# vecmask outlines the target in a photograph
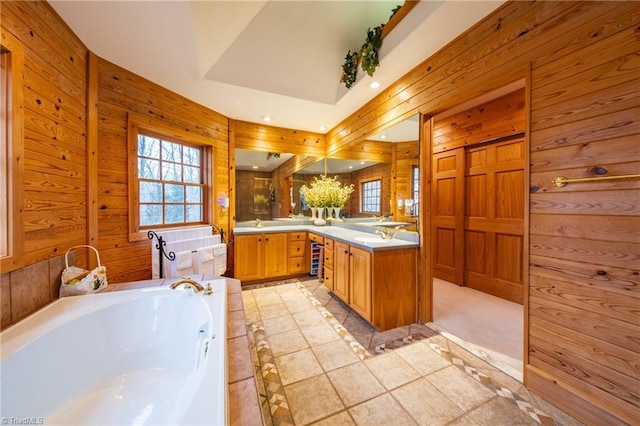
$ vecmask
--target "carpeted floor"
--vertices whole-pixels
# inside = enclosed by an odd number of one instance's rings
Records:
[[[467,287],[462,287],[434,278],[434,322],[426,324],[444,336],[518,380],[522,382],[523,358],[523,306]]]

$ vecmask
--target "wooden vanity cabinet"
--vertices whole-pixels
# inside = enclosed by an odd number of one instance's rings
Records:
[[[285,276],[288,274],[289,253],[288,248],[288,233],[262,233],[256,234],[236,235],[234,239],[235,250],[234,273],[234,277],[242,281],[252,281]]]
[[[364,319],[382,331],[410,324],[417,320],[417,273],[416,268],[417,248],[369,251],[341,242],[335,241],[333,293],[348,305]]]

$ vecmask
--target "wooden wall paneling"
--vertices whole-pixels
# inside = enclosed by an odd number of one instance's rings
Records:
[[[379,163],[391,163],[392,159],[392,149],[393,143],[376,141],[365,140],[360,142],[355,143],[339,152],[331,154],[331,158],[336,159],[343,159],[369,161]]]
[[[88,51],[87,68],[87,108],[86,117],[87,135],[86,139],[87,149],[86,155],[87,163],[87,243],[95,247],[98,245],[99,230],[98,219],[98,199],[99,189],[98,185],[99,181],[98,174],[98,148],[99,144],[98,139],[98,80],[99,76],[98,67],[98,57],[94,54]],[[90,256],[87,262],[91,269],[97,266],[97,260],[94,256]]]
[[[523,88],[478,106],[438,120],[434,132],[434,152],[440,152],[489,140],[506,135],[523,132],[525,127],[525,97]]]
[[[417,274],[418,282],[417,286],[418,320],[423,323],[433,321],[433,269],[434,265],[433,256],[435,252],[435,240],[432,235],[432,207],[431,203],[432,191],[432,150],[433,118],[429,116],[420,114],[420,132],[419,157],[420,179],[419,195],[420,199],[418,216],[420,221],[418,227],[420,242],[420,246],[417,264]]]
[[[122,242],[128,234],[129,220],[128,192],[126,188],[128,175],[127,150],[127,117],[132,114],[144,125],[160,128],[183,139],[186,133],[191,140],[210,147],[213,151],[213,167],[204,173],[214,175],[211,193],[207,194],[210,201],[211,213],[214,222],[224,229],[229,230],[229,217],[227,212],[221,212],[216,200],[229,192],[229,156],[228,149],[229,127],[226,117],[201,106],[100,58],[98,68],[98,109],[99,119],[98,130],[99,138],[98,155],[101,159],[98,172],[99,206],[98,216],[100,244],[105,253],[104,263],[109,267],[110,279],[114,283],[151,277],[151,251],[147,239],[136,242]],[[128,262],[117,254],[129,251],[132,257]]]
[[[308,155],[320,157],[325,156],[326,140],[325,135],[306,131],[269,126],[260,124],[234,120],[235,144],[236,148],[250,149],[268,152],[276,152]]]
[[[385,216],[391,213],[391,163],[385,163],[383,164],[377,164],[357,171],[350,174],[350,180],[354,185],[354,191],[349,198],[348,207],[348,212],[353,217],[371,217],[374,213],[365,213],[361,212],[361,183],[367,181],[381,179],[381,190],[380,207],[381,211],[376,215],[381,215]]]
[[[8,99],[11,114],[8,122],[4,123],[7,140],[7,154],[6,173],[7,194],[12,202],[7,206],[6,219],[4,232],[7,237],[7,255],[0,260],[0,270],[7,272],[16,268],[12,265],[24,254],[24,236],[25,228],[24,224],[23,195],[25,181],[24,176],[24,91],[20,76],[24,75],[25,52],[22,43],[13,35],[2,27],[0,31],[0,43],[3,49],[10,52],[10,58],[7,71],[10,75],[10,88],[1,88],[5,90],[12,90]]]
[[[21,227],[28,221],[28,231],[24,233],[24,250],[19,259],[12,260],[8,266],[3,260],[2,269],[6,271],[29,265],[56,255],[72,245],[85,242],[85,237],[79,236],[86,228],[86,206],[83,199],[86,189],[85,133],[86,129],[85,115],[86,78],[85,57],[87,50],[77,37],[71,32],[48,4],[44,2],[11,2],[3,5],[1,9],[3,34],[11,34],[23,52],[24,66],[20,74],[24,99],[24,108],[15,109],[20,115],[24,138],[24,158],[19,178],[15,182],[21,193]],[[29,182],[23,181],[28,176]]]
[[[395,202],[394,206],[396,220],[410,222],[418,221],[416,216],[406,216],[404,208],[397,209],[397,200],[400,198],[404,200],[412,198],[413,182],[413,167],[419,167],[419,141],[412,142],[403,142],[395,143],[396,151],[396,159],[394,163],[396,166],[395,180],[396,184],[396,195],[391,199]]]
[[[333,152],[354,141],[375,132],[386,124],[409,116],[417,110],[438,113],[467,100],[475,98],[497,87],[501,87],[522,77],[520,69],[535,53],[549,48],[549,44],[541,45],[538,40],[543,32],[545,41],[552,29],[567,38],[567,28],[562,25],[576,5],[544,3],[535,8],[514,2],[499,9],[408,73],[400,80],[342,122],[328,133],[328,153]],[[554,43],[558,43],[558,34],[554,34]],[[600,15],[592,13],[594,19]]]
[[[533,71],[527,81],[526,95],[532,110],[527,112],[525,126],[530,129],[531,164],[548,168],[531,176],[530,214],[532,227],[538,215],[566,215],[578,224],[584,218],[638,215],[634,184],[626,180],[621,187],[590,185],[573,191],[570,185],[560,191],[538,181],[542,173],[577,171],[581,167],[547,166],[545,161],[566,162],[567,153],[543,153],[539,162],[535,155],[553,146],[562,147],[594,142],[596,146],[587,148],[588,155],[604,149],[600,142],[618,139],[614,144],[635,158],[634,150],[620,140],[628,136],[636,137],[638,99],[635,57],[630,57],[637,43],[638,10],[631,1],[605,5],[597,2],[584,2],[569,4],[508,2],[487,18],[423,63],[330,131],[328,135],[328,148],[330,152],[374,132],[412,109],[427,113],[437,113],[464,101],[523,77],[522,68],[531,62]],[[586,253],[580,261],[571,260],[569,254],[558,260],[554,253],[530,252],[530,273],[576,280],[590,286],[611,287],[614,292],[636,291],[639,284],[635,268],[603,265],[597,260],[585,264]],[[526,374],[528,386],[583,420],[591,418],[613,422],[609,409],[620,415],[621,411],[602,402],[591,392],[545,370],[528,365]],[[615,153],[609,152],[611,160],[607,166],[619,170],[638,161],[632,157],[622,165],[614,164]],[[558,251],[572,252],[588,239],[585,235],[573,237],[576,244],[569,250],[558,247]],[[623,259],[631,259],[626,251],[638,246],[619,246]],[[551,90],[543,99],[544,87],[556,83],[557,97]],[[617,246],[609,245],[606,249],[615,251]],[[584,157],[578,156],[578,161],[588,162]],[[553,245],[565,243],[557,239]],[[582,67],[576,72],[573,65]]]

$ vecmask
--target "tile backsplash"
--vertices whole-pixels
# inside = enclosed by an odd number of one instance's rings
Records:
[[[0,327],[3,329],[42,308],[51,302],[57,300],[59,291],[61,274],[65,266],[64,254],[11,272],[0,274],[0,314],[1,318]],[[70,252],[70,263],[75,264],[74,254]]]

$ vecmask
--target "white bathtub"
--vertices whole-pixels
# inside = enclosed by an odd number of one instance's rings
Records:
[[[208,296],[197,295],[190,292],[159,287],[66,298],[59,300],[1,333],[1,395],[0,416],[11,424],[11,418],[21,420],[27,418],[39,424],[108,425],[167,424],[196,424],[219,425],[228,423],[226,351],[226,286],[224,278],[204,282],[211,283],[214,293]]]

